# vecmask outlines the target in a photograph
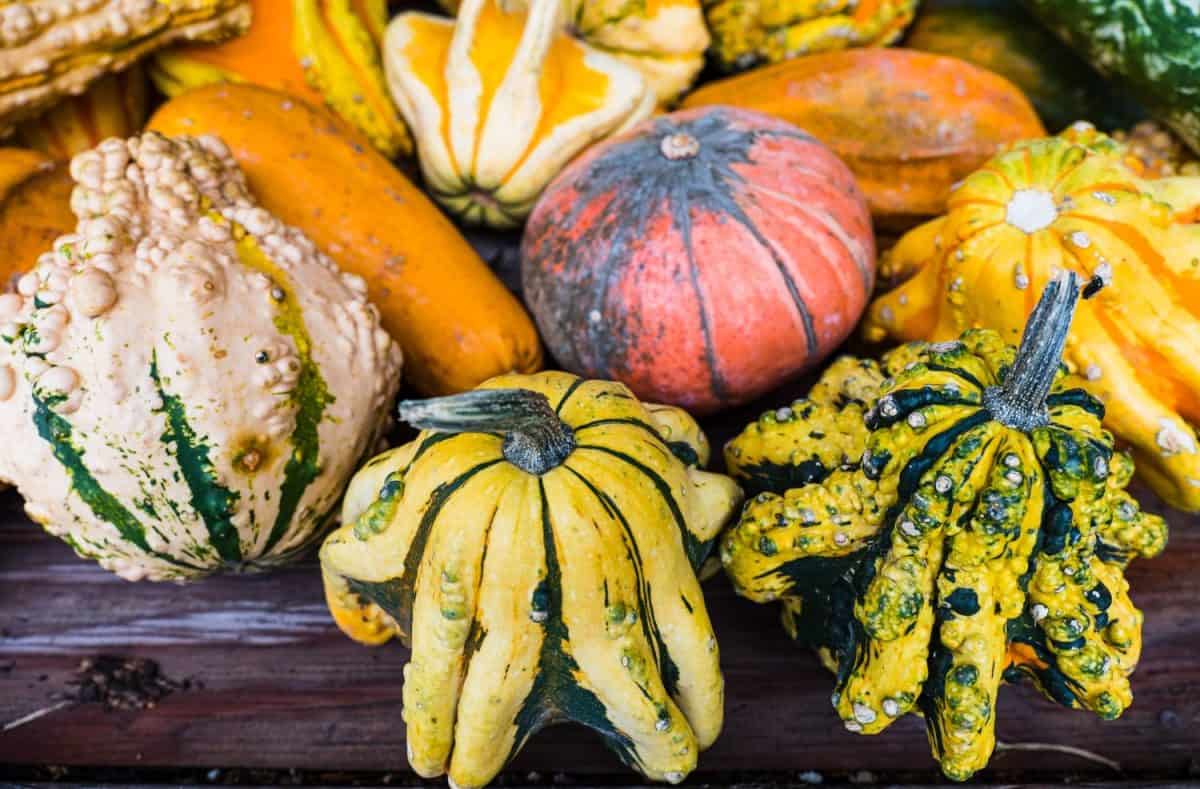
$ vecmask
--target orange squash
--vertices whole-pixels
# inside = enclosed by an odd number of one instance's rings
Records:
[[[345,270],[365,278],[371,299],[381,312],[383,325],[404,348],[406,379],[422,394],[437,395],[467,390],[493,376],[509,372],[532,372],[541,368],[541,347],[531,318],[444,215],[414,185],[367,142],[366,138],[336,117],[284,93],[246,84],[217,84],[191,91],[165,103],[152,118],[148,127],[166,134],[216,134],[228,145],[262,206],[288,224],[299,228]]]
[[[387,18],[386,0],[248,0],[254,17],[246,34],[217,44],[189,43],[158,52],[151,62],[150,74],[161,91],[171,98],[196,87],[221,82],[246,82],[290,93],[318,106],[324,104],[362,132],[387,156],[412,153],[412,142],[402,118],[387,92],[379,48]]]
[[[943,211],[951,186],[977,168],[1007,142],[1045,135],[1036,113],[1021,91],[1002,77],[957,59],[908,50],[871,48],[846,50],[797,58],[714,83],[697,90],[684,101],[684,107],[724,104],[760,111],[799,126],[829,146],[853,171],[876,221],[889,226],[903,226]]]
[[[66,98],[41,115],[17,126],[17,137],[26,145],[65,162],[76,154],[94,147],[108,137],[128,137],[138,132],[144,124],[148,113],[146,105],[147,77],[139,63],[124,71],[107,75],[94,83],[83,94]]]
[[[32,268],[39,256],[50,249],[54,239],[75,229],[76,219],[70,208],[70,199],[73,183],[65,165],[56,163],[39,152],[18,148],[0,148],[0,293],[5,292],[15,278]]]

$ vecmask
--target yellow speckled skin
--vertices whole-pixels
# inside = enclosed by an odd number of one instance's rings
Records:
[[[707,458],[708,446],[694,421],[678,409],[640,404],[623,385],[552,373],[495,377],[480,388],[543,393],[572,437],[570,450],[548,470],[536,474],[509,460],[507,439],[494,432],[423,432],[415,441],[368,462],[352,483],[344,504],[343,527],[328,538],[320,556],[330,609],[346,634],[371,645],[398,634],[413,650],[405,670],[404,709],[411,766],[423,777],[447,773],[455,787],[483,787],[538,728],[562,720],[578,721],[600,732],[622,759],[652,779],[678,782],[695,767],[698,751],[712,743],[722,726],[723,690],[717,647],[694,570],[741,499],[734,481],[698,468]]]
[[[997,329],[1006,340],[1015,341],[1041,287],[1058,267],[1110,280],[1110,285],[1091,301],[1081,304],[1064,356],[1068,368],[1081,377],[1080,384],[1106,405],[1105,426],[1132,447],[1140,474],[1172,505],[1188,511],[1200,511],[1200,451],[1194,426],[1200,422],[1200,254],[1200,177],[1141,178],[1142,164],[1126,148],[1082,124],[1057,137],[1020,143],[993,159],[951,194],[947,214],[908,233],[881,262],[883,279],[908,281],[878,299],[870,309],[863,328],[868,339],[946,340],[973,326]]]
[[[925,715],[933,752],[948,777],[961,781],[985,766],[994,748],[996,698],[1002,680],[1028,674],[1048,698],[1114,718],[1130,704],[1129,677],[1139,657],[1141,614],[1130,601],[1123,571],[1130,558],[1158,553],[1166,545],[1163,519],[1142,513],[1124,490],[1133,470],[1129,458],[1113,451],[1112,437],[1100,425],[1101,406],[1060,369],[1046,402],[1046,421],[1026,431],[1000,422],[983,403],[1005,384],[1015,353],[995,332],[973,329],[954,343],[910,343],[874,362],[844,358],[831,367],[807,399],[763,416],[726,447],[732,474],[758,493],[722,540],[721,560],[739,593],[756,601],[783,600],[785,626],[794,639],[832,650],[839,678],[833,704],[848,730],[875,735],[908,711]],[[788,490],[773,485],[815,457],[823,468],[807,467],[808,483]],[[845,418],[855,423],[834,442],[828,436]]]
[[[883,46],[896,42],[913,19],[919,0],[705,0],[705,13],[713,39],[712,51],[719,65],[726,70],[744,70],[762,62],[773,63],[804,55],[859,46]]]

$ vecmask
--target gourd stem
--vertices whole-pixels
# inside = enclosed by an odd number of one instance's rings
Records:
[[[1080,292],[1080,278],[1074,271],[1059,271],[1052,278],[1043,291],[1025,327],[1013,366],[1003,384],[985,390],[984,404],[996,420],[1012,428],[1027,431],[1049,423],[1046,401],[1057,373]]]
[[[573,430],[556,413],[544,394],[525,389],[481,389],[444,397],[403,401],[398,405],[401,419],[420,429],[456,433],[497,433],[503,436],[502,452],[507,461],[531,474],[543,474],[562,464],[574,449],[576,444]]]

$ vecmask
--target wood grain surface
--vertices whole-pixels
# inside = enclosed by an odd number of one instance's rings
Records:
[[[401,671],[408,655],[398,644],[372,649],[353,644],[336,630],[326,612],[314,560],[266,575],[216,578],[188,586],[125,582],[76,556],[23,518],[15,493],[0,493],[0,726],[57,703],[83,657],[104,653],[153,658],[170,678],[193,681],[190,689],[174,692],[151,710],[106,712],[97,704],[72,704],[0,734],[0,765],[41,765],[237,767],[407,772],[401,716]],[[1121,764],[1122,773],[1061,751],[1002,749],[981,779],[1016,773],[1027,776],[1083,775],[1097,779],[1194,776],[1200,756],[1200,518],[1171,513],[1172,541],[1164,557],[1135,564],[1130,574],[1135,602],[1146,612],[1144,658],[1134,678],[1135,704],[1115,723],[1052,705],[1026,686],[1009,686],[1000,694],[999,735],[1005,743],[1046,743],[1086,749]],[[802,770],[920,775],[937,782],[921,720],[910,716],[875,738],[845,733],[829,705],[832,680],[811,655],[789,643],[777,623],[777,610],[738,599],[721,576],[705,585],[720,643],[727,684],[726,731],[711,750],[702,755],[696,783],[722,775],[798,774]],[[536,735],[509,771],[634,779],[587,729],[563,725]],[[707,426],[719,447],[761,404]],[[1136,491],[1148,509],[1164,511],[1154,496],[1140,486]]]

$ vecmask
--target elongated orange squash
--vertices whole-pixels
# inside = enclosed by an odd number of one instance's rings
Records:
[[[908,50],[871,48],[839,51],[801,57],[710,84],[687,96],[682,106],[729,105],[755,110],[795,124],[828,145],[854,172],[875,219],[891,225],[911,225],[913,219],[943,212],[951,186],[991,157],[1002,144],[1045,134],[1035,111],[1021,91],[1004,78],[958,59]]]
[[[400,342],[405,356],[406,378],[422,394],[443,394],[466,390],[499,373],[536,371],[542,364],[541,348],[535,328],[524,308],[483,262],[447,218],[407,178],[372,147],[363,136],[336,117],[284,93],[246,84],[209,85],[166,102],[151,119],[149,127],[167,134],[218,134],[230,148],[262,205],[282,221],[300,229],[345,270],[365,278],[371,299],[381,312],[384,327]]]
[[[75,218],[70,209],[70,199],[73,183],[64,165],[55,163],[43,153],[19,148],[0,148],[0,293],[5,292],[16,277],[32,268],[40,254],[49,250],[54,239],[75,228]]]

